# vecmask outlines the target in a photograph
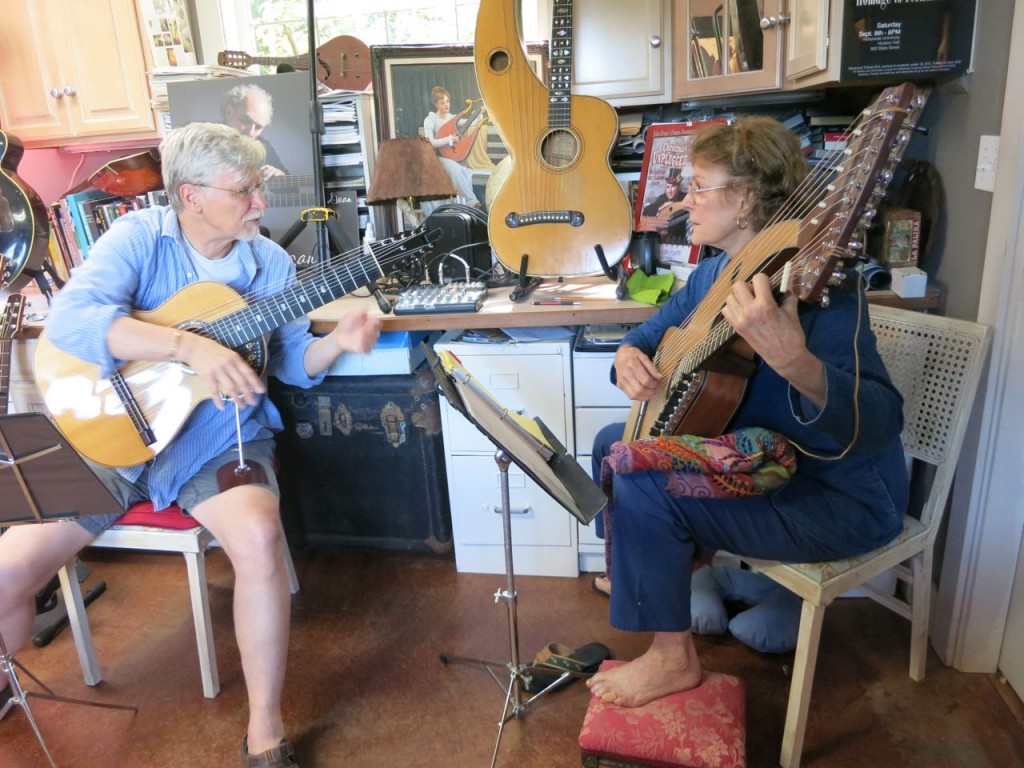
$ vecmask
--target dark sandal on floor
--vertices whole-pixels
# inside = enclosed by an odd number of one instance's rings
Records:
[[[248,754],[247,737],[244,737],[241,745],[242,763],[242,768],[298,768],[298,764],[294,759],[294,751],[290,743],[284,739],[275,747],[255,755]]]
[[[574,650],[567,646],[559,643],[551,643],[538,652],[530,669],[528,683],[523,687],[527,692],[533,694],[541,692],[557,682],[561,688],[577,679],[579,675],[590,675],[597,671],[601,662],[612,657],[610,649],[602,643],[593,642]],[[575,673],[565,677],[565,673]]]

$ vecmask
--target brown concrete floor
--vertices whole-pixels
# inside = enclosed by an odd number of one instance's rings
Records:
[[[303,768],[488,767],[505,694],[481,666],[440,664],[440,651],[506,662],[509,652],[506,608],[492,599],[505,577],[456,573],[453,561],[439,556],[339,548],[294,553],[302,591],[295,597],[285,716]],[[230,568],[221,551],[211,552],[208,568],[222,690],[215,700],[202,697],[184,566],[180,556],[93,551],[85,557],[93,572],[85,587],[102,578],[108,590],[88,609],[105,680],[95,689],[84,687],[69,631],[45,648],[23,648],[16,659],[60,694],[97,701],[138,704],[138,715],[29,699],[57,766],[159,768],[235,766],[246,719],[246,702],[232,630]],[[907,675],[909,625],[868,600],[846,599],[831,607],[827,614],[803,762],[807,767],[851,768],[907,766],[993,768],[1024,765],[1024,729],[993,676],[958,674],[931,657],[926,680],[914,684]],[[645,648],[647,637],[616,632],[607,624],[607,601],[591,591],[588,575],[575,579],[517,577],[520,644],[524,661],[551,640],[577,647],[589,641],[604,641],[619,658],[630,658]],[[789,656],[758,655],[729,637],[699,640],[705,667],[738,675],[746,681],[749,766],[777,766],[788,686]],[[577,683],[538,701],[505,726],[497,765],[518,768],[570,768],[580,764],[576,740],[588,702],[587,688]],[[47,764],[23,713],[16,710],[0,723],[0,767],[39,768]]]

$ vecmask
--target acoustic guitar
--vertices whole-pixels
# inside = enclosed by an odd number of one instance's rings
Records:
[[[183,362],[131,361],[109,378],[100,377],[96,366],[77,359],[55,347],[44,332],[39,339],[34,360],[35,377],[48,410],[68,441],[83,455],[102,464],[118,467],[135,465],[152,459],[172,441],[196,406],[203,401],[218,396]],[[395,271],[408,268],[412,260],[431,245],[436,236],[421,230],[370,244],[340,257],[339,262],[303,279],[281,293],[248,303],[239,294],[223,284],[203,282],[186,286],[153,311],[135,312],[132,317],[167,327],[181,328],[214,340],[237,351],[261,376],[266,363],[267,348],[264,335],[288,322]]]
[[[535,74],[526,59],[516,23],[514,2],[507,0],[481,0],[478,11],[474,49],[476,75],[489,116],[507,147],[512,160],[509,174],[494,196],[487,219],[490,242],[500,263],[517,272],[526,256],[526,272],[538,276],[567,276],[601,272],[601,253],[609,267],[618,263],[628,248],[632,227],[629,201],[610,167],[609,157],[618,136],[617,114],[607,102],[591,96],[571,96],[573,45],[573,8],[571,0],[554,0],[550,58],[549,89]]]
[[[17,167],[25,150],[19,139],[0,130],[0,289],[17,290],[41,273],[47,259],[49,230],[46,209],[40,198],[17,174]]]
[[[8,297],[0,322],[0,415],[8,415],[9,387],[13,341],[14,336],[20,331],[25,303],[24,295],[16,292]]]
[[[838,270],[862,244],[854,240],[857,229],[866,228],[891,179],[931,90],[906,83],[885,89],[852,127],[852,143],[820,165],[805,179],[776,216],[730,262],[684,325],[666,332],[652,360],[665,378],[651,400],[633,403],[624,434],[624,442],[650,436],[685,434],[715,436],[725,432],[745,393],[747,381],[757,368],[751,350],[720,315],[735,282],[748,281],[757,273],[767,274],[777,294],[792,293],[804,302],[828,304],[828,287],[843,282]]]
[[[371,67],[369,47],[356,37],[343,35],[332,38],[316,49],[316,78],[334,90],[364,90],[371,84]],[[284,63],[304,72],[310,68],[310,57],[306,55],[291,57],[253,56],[241,51],[221,51],[217,56],[218,65],[245,69],[253,65],[276,66]]]

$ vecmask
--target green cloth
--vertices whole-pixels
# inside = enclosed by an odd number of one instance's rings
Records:
[[[627,279],[627,290],[630,298],[639,302],[655,306],[663,304],[669,297],[675,281],[675,277],[672,273],[650,276],[638,269]]]

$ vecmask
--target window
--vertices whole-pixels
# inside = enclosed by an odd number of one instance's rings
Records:
[[[317,37],[320,44],[340,35],[351,35],[370,45],[394,45],[440,43],[472,43],[479,0],[366,0],[363,4],[350,0],[315,0],[314,7]],[[308,48],[308,0],[219,0],[221,23],[226,46],[247,51],[256,56],[288,57],[304,54]],[[522,0],[524,7],[523,18],[524,40],[548,39],[548,23],[538,24],[539,18],[550,18],[550,0]]]

